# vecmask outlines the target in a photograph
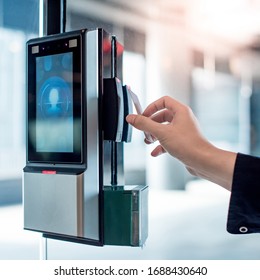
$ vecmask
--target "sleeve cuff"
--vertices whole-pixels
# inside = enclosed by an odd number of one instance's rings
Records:
[[[235,165],[233,179],[231,195],[229,209],[228,214],[227,227],[227,231],[233,234],[260,233],[260,158],[242,154],[238,154]]]

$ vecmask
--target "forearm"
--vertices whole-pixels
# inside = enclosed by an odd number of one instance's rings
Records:
[[[236,153],[231,152],[220,149],[210,144],[206,144],[207,147],[201,147],[199,156],[195,156],[191,164],[186,164],[187,168],[192,174],[202,178],[206,179],[215,183],[225,188],[230,191],[232,186],[233,176],[235,163],[237,155]]]

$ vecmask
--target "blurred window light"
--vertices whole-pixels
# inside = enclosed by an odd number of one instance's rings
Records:
[[[251,1],[245,0],[227,0],[229,1],[223,0],[217,0],[219,1],[211,0],[200,0],[199,7],[202,13],[209,14],[215,14],[221,12],[233,12],[237,10],[242,10],[248,7]]]
[[[13,176],[20,177],[24,163],[25,149],[24,125],[25,107],[25,59],[24,55],[25,51],[26,36],[21,32],[8,29],[0,29],[1,58],[0,61],[0,92],[1,96],[0,111],[0,132],[2,136],[0,139],[0,177]]]
[[[17,178],[22,176],[22,171],[25,161],[25,97],[26,83],[25,85],[26,61],[25,53],[26,42],[30,37],[37,36],[39,22],[38,9],[39,5],[38,0],[25,0],[21,5],[21,1],[17,0],[7,1],[9,0],[1,0],[0,23],[0,94],[1,98],[0,109],[0,179]]]

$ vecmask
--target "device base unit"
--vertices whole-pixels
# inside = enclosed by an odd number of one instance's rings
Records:
[[[107,245],[133,246],[138,247],[143,246],[148,236],[148,186],[104,186],[104,244]]]
[[[53,174],[49,171],[42,173],[24,172],[23,179],[24,229],[41,232],[48,237],[76,242],[89,244],[98,245],[103,245],[100,225],[98,201],[99,197],[94,193],[86,194],[84,190],[88,187],[88,177],[85,173],[77,174]]]
[[[24,228],[42,232],[84,237],[83,222],[83,175],[47,174],[49,175],[38,173],[30,173],[24,172],[24,192],[23,196],[24,202]]]

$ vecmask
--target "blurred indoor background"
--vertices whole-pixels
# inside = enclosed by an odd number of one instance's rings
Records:
[[[138,95],[144,107],[154,100],[164,95],[169,95],[191,106],[199,120],[204,135],[217,146],[232,150],[260,156],[260,0],[130,0],[67,0],[67,31],[76,29],[101,27],[116,35],[125,48],[123,68],[123,82],[130,85]],[[151,148],[144,145],[142,132],[134,131],[132,143],[125,144],[125,174],[126,184],[148,184],[150,188],[150,218],[149,237],[146,245],[143,249],[110,247],[98,248],[42,239],[40,234],[24,231],[22,227],[22,170],[25,164],[25,85],[26,66],[25,43],[30,38],[39,36],[39,9],[41,0],[0,0],[0,259],[38,259],[44,246],[48,243],[48,255],[50,259],[231,259],[260,259],[260,235],[235,236],[228,234],[225,229],[228,210],[229,193],[216,185],[194,178],[187,173],[183,165],[167,155],[155,159],[150,157]]]

